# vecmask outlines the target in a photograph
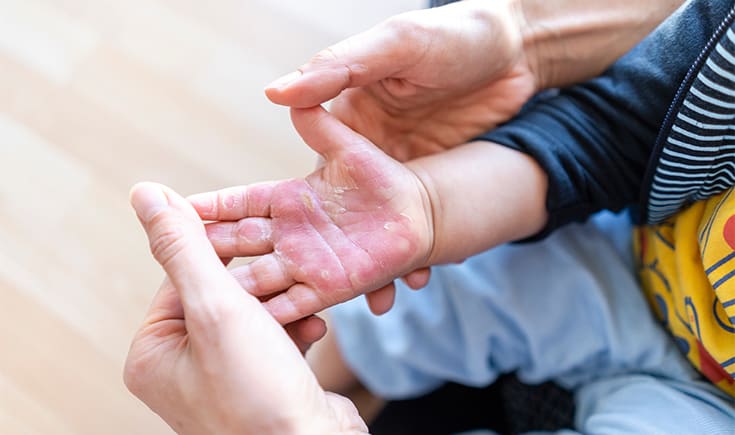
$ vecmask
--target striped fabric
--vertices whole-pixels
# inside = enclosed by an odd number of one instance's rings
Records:
[[[702,65],[679,108],[665,142],[653,178],[647,204],[648,223],[659,223],[691,203],[708,198],[735,185],[735,32],[732,26],[726,30]]]

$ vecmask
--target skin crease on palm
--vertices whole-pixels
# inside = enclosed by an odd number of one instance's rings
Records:
[[[307,143],[325,158],[325,163],[306,178],[232,188],[212,194],[195,195],[189,199],[203,219],[217,221],[206,226],[208,235],[219,256],[262,255],[258,259],[233,271],[239,282],[256,296],[269,298],[264,305],[283,325],[327,307],[389,284],[394,277],[424,266],[432,252],[432,213],[427,194],[421,180],[408,168],[389,157],[368,141],[345,126],[321,108],[295,109],[292,113],[294,125]]]

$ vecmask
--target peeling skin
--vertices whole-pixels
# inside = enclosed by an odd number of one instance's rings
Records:
[[[334,188],[334,193],[337,194],[342,194],[346,192],[355,191],[359,190],[360,189],[356,186],[339,186]]]
[[[301,194],[302,200],[302,201],[311,213],[312,212],[314,211],[314,205],[310,196],[308,193],[305,192]]]
[[[337,193],[343,193],[344,191],[357,190],[358,188],[358,184],[353,177],[351,173],[355,169],[349,166],[341,166],[328,165],[324,167],[326,178],[339,182],[334,182],[335,190],[341,190],[343,191]]]
[[[251,242],[262,242],[266,241],[270,239],[271,234],[268,228],[259,225],[255,228],[248,226],[244,226],[239,229],[238,234],[241,238]]]
[[[348,210],[338,203],[334,201],[322,201],[322,207],[325,212],[331,215],[340,215],[346,213]]]
[[[388,222],[384,224],[383,228],[388,231],[393,232],[397,231],[400,228],[398,228],[400,225],[396,223],[392,222]]]
[[[226,210],[231,210],[235,208],[236,202],[234,195],[227,195],[223,198],[222,202],[223,208]]]

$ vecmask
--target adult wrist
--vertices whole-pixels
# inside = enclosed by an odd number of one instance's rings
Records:
[[[544,0],[517,0],[515,4],[516,18],[521,31],[525,56],[537,82],[538,90],[569,85],[597,76],[640,41],[682,4],[684,0],[562,0],[551,2]]]

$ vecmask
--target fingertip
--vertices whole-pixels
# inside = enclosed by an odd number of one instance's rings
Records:
[[[303,320],[299,328],[300,337],[303,341],[313,343],[319,340],[325,336],[327,331],[326,321],[315,315],[313,315]]]
[[[374,315],[379,316],[388,312],[393,306],[395,299],[395,285],[392,281],[391,283],[382,288],[381,288],[370,293],[364,294],[370,310]]]
[[[165,186],[152,182],[142,182],[136,184],[130,189],[129,200],[140,220],[144,223],[150,222],[156,215],[169,206],[169,198],[164,190]]]
[[[431,268],[421,268],[423,269],[418,269],[406,275],[402,278],[403,282],[410,288],[413,290],[419,290],[425,287],[428,283],[430,279],[431,273]]]
[[[285,330],[297,346],[302,354],[302,355],[306,353],[312,345],[324,337],[327,331],[326,323],[322,319],[315,315],[296,321],[284,326]]]
[[[286,88],[291,84],[295,82],[302,77],[303,73],[299,70],[287,74],[275,80],[266,86],[266,91],[272,90],[277,91],[282,90]]]
[[[335,98],[344,90],[350,87],[350,70],[344,66],[332,67],[313,67],[307,64],[298,71],[290,74],[266,86],[264,90],[266,97],[273,103],[285,106],[301,108],[310,108],[327,102]]]

